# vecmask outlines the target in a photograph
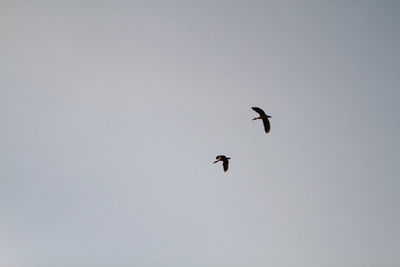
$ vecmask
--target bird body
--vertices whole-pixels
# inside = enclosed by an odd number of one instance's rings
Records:
[[[216,162],[222,161],[223,163],[223,168],[225,173],[228,169],[228,166],[230,158],[225,156],[226,155],[219,155],[217,156],[216,157],[216,161],[212,162],[214,163],[218,163]]]
[[[260,108],[256,107],[252,107],[253,110],[259,114],[259,117],[252,119],[254,120],[261,119],[263,122],[264,128],[266,133],[269,133],[270,131],[270,123],[268,119],[269,118],[271,118],[272,117],[268,115]]]

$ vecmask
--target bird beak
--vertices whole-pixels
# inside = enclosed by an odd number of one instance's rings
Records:
[[[214,164],[218,162],[220,160],[217,160],[213,162]]]
[[[251,120],[253,120],[253,121],[258,119],[260,118],[255,118]]]

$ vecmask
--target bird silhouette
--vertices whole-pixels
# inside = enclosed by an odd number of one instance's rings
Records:
[[[229,161],[227,161],[231,158],[224,156],[226,155],[219,155],[216,157],[216,161],[212,162],[214,163],[218,163],[216,162],[222,161],[223,163],[223,167],[225,173],[228,169],[228,167]]]
[[[260,108],[256,107],[252,107],[252,109],[260,115],[259,117],[253,119],[253,120],[262,119],[264,127],[266,133],[269,133],[270,131],[270,123],[268,119],[269,118],[271,118],[271,116],[265,114],[265,112]]]

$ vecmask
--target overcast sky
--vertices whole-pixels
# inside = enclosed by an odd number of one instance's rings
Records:
[[[258,267],[270,266],[331,267],[400,266],[400,107],[400,3],[392,1],[170,1],[0,1],[0,266],[41,266]],[[257,114],[250,109],[257,105],[271,116],[271,134],[264,133],[261,121],[251,121]],[[211,164],[219,153],[232,157],[229,171],[224,174],[221,164]]]

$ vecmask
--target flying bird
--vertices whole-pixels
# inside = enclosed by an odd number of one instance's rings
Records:
[[[228,169],[228,167],[229,161],[228,161],[230,158],[223,155],[219,155],[216,157],[216,161],[212,162],[214,163],[218,163],[216,162],[222,161],[223,163],[223,167],[225,173]]]
[[[260,115],[259,117],[253,119],[253,120],[262,119],[264,127],[266,133],[269,133],[270,131],[270,123],[268,119],[269,118],[271,118],[271,116],[265,114],[265,112],[260,108],[256,107],[252,107],[252,109]]]

